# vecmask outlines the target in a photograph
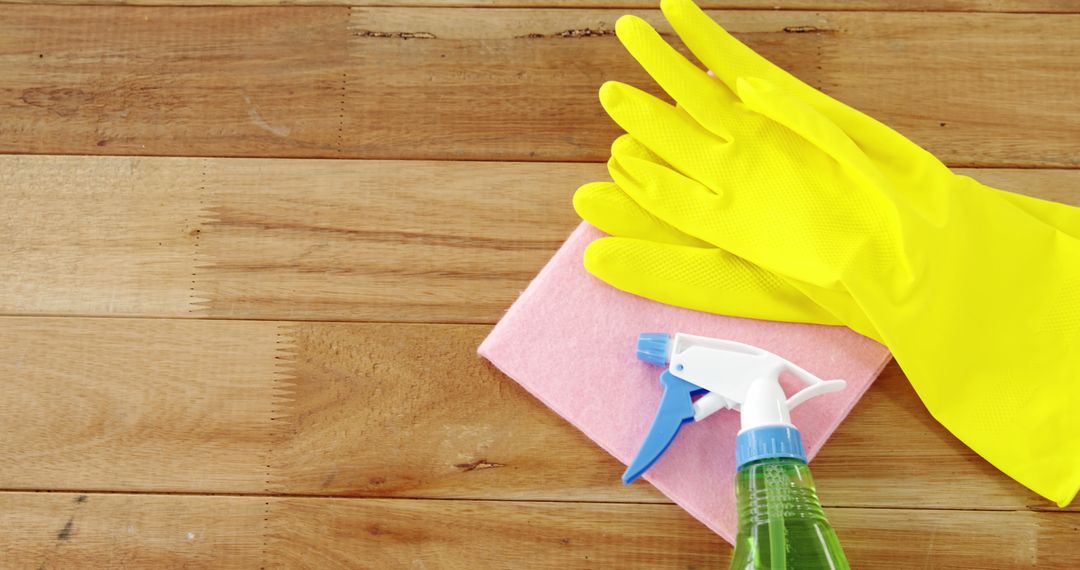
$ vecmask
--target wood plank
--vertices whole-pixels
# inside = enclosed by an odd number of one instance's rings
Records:
[[[277,363],[281,325],[270,323],[260,326],[224,321],[204,321],[195,327],[183,320],[5,318],[1,327],[0,372],[5,388],[0,404],[6,434],[0,444],[0,488],[39,489],[122,490],[153,489],[172,492],[249,492],[266,488],[268,456],[273,441],[275,389],[282,377]]]
[[[261,561],[265,529],[266,501],[261,499],[222,497],[70,494],[63,493],[0,493],[0,547],[6,569],[47,570],[73,568],[256,568]]]
[[[8,568],[122,567],[127,568],[219,567],[306,568],[421,568],[462,569],[508,567],[549,568],[717,568],[727,563],[731,548],[673,505],[613,504],[563,504],[514,502],[170,496],[0,493],[0,545]],[[1080,513],[986,512],[947,512],[876,509],[829,509],[828,516],[837,528],[850,562],[857,568],[904,568],[1071,569],[1078,554]]]
[[[666,501],[652,487],[626,488],[613,476],[622,466],[474,353],[489,328],[484,326],[289,324],[291,389],[279,404],[282,439],[274,444],[268,488],[271,492],[362,496],[626,501]]]
[[[1075,567],[1080,551],[1077,541],[1080,536],[1079,513],[985,512],[865,509],[826,509],[827,515],[837,531],[852,568],[876,568],[993,569],[1030,568],[1066,570]]]
[[[728,550],[724,542],[674,505],[531,503],[511,502],[291,499],[271,502],[267,568],[437,568],[471,570],[477,568],[534,568],[547,569],[578,568],[717,568]]]
[[[0,396],[0,413],[8,430],[0,444],[0,489],[30,489],[538,500],[668,502],[646,483],[623,487],[617,479],[623,467],[474,353],[488,326],[449,325],[240,322],[146,319],[0,318],[0,375],[8,388]],[[829,442],[813,466],[824,504],[838,506],[1021,509],[1051,505],[987,465],[930,418],[897,367],[891,365]]]
[[[306,8],[152,8],[27,5],[3,7],[0,28],[0,145],[12,153],[39,153],[51,148],[62,154],[207,155],[301,155],[334,156],[337,151],[349,9],[344,7]]]
[[[0,26],[0,152],[209,156],[250,156],[583,161],[603,159],[616,130],[595,101],[600,82],[614,77],[647,86],[648,80],[610,34],[614,20],[626,10],[555,9],[357,8],[335,7],[233,8],[4,6]],[[1074,143],[1080,128],[1080,77],[1071,66],[1080,56],[1080,16],[1039,14],[818,12],[741,10],[715,13],[737,36],[816,86],[898,128],[952,165],[1077,167],[1080,157]],[[662,25],[658,11],[640,11],[645,18]]]
[[[325,569],[445,568],[450,569],[494,568],[512,566],[535,568],[625,568],[627,562],[658,568],[716,567],[725,551],[722,541],[672,505],[553,504],[505,502],[368,500],[118,495],[23,494],[0,493],[0,546],[8,568],[124,567],[129,569],[197,567]]]
[[[600,165],[577,164],[559,168],[560,176],[552,176],[552,165],[499,163],[290,161],[208,161],[205,187],[208,218],[200,236],[201,262],[196,272],[196,291],[206,299],[197,314],[230,317],[348,320],[356,316],[384,321],[484,322],[496,320],[579,222],[570,205],[571,195],[578,184],[603,174]]]
[[[644,9],[656,8],[658,0],[0,0],[0,4],[94,5],[167,6],[359,6],[384,7],[464,7],[535,8],[558,7],[583,8],[621,8]],[[908,0],[901,3],[894,0],[699,0],[696,4],[707,9],[813,10],[848,11],[911,11],[1041,13],[1080,13],[1080,3],[1075,0]]]
[[[222,317],[300,320],[356,320],[494,323],[578,222],[570,204],[572,192],[581,183],[606,177],[602,164],[427,162],[23,156],[0,156],[0,239],[9,246],[0,251],[0,313]],[[989,184],[1080,205],[1080,171],[1038,170],[963,170]]]
[[[0,252],[0,313],[200,316],[345,320],[350,319],[494,322],[577,223],[569,199],[576,185],[603,175],[600,165],[569,165],[421,162],[308,161],[2,156],[0,162],[0,210],[6,214],[0,237],[9,246]]]
[[[6,379],[0,409],[8,433],[0,444],[0,489],[25,489],[337,495],[664,501],[649,485],[623,488],[618,480],[619,464],[474,354],[488,327],[456,326],[365,325],[139,319],[5,318],[0,319],[0,376]]]
[[[713,13],[749,45],[809,83],[896,127],[949,163],[964,165],[1076,166],[1080,157],[1074,143],[1080,130],[1080,115],[1057,114],[1064,109],[1080,110],[1079,76],[1068,62],[1080,57],[1080,16],[1013,17],[989,14],[918,14],[743,12]],[[401,158],[395,147],[416,148],[418,124],[428,133],[419,158],[548,159],[605,160],[615,129],[596,104],[595,93],[599,80],[617,78],[646,87],[652,85],[616,42],[610,35],[619,11],[509,10],[448,13],[437,10],[354,9],[351,54],[361,50],[375,61],[396,61],[402,69],[392,74],[367,73],[380,78],[377,94],[348,90],[346,106],[380,111],[380,116],[407,117],[407,125],[389,119],[372,124],[347,123],[345,143],[361,157]],[[671,31],[657,12],[640,13],[663,32]],[[434,38],[404,43],[396,36],[406,32]],[[485,54],[481,66],[471,57],[477,50]],[[1027,152],[1026,137],[1038,142]],[[1016,104],[1038,99],[1039,105]],[[1060,54],[1049,60],[1043,53]]]
[[[6,246],[0,254],[0,312],[21,313],[156,314],[185,315],[193,306],[192,277],[195,271],[198,236],[203,224],[198,161],[171,161],[166,159],[0,156],[0,239]]]

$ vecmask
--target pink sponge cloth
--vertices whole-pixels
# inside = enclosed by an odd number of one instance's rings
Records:
[[[641,332],[681,332],[732,340],[758,346],[784,357],[824,379],[846,379],[847,389],[810,400],[792,412],[793,422],[801,431],[808,456],[812,459],[891,357],[883,346],[844,328],[750,320],[696,312],[660,304],[619,291],[588,275],[581,263],[586,245],[604,234],[583,223],[559,250],[479,347],[479,353],[623,463],[630,463],[647,432],[663,391],[658,380],[662,369],[636,360],[635,341]],[[740,426],[737,411],[720,411],[698,424],[686,425],[669,450],[644,476],[655,487],[726,540],[733,543],[736,521],[733,479],[735,438]],[[796,389],[797,381],[787,378],[781,381],[789,395]],[[611,472],[613,483],[622,473]]]

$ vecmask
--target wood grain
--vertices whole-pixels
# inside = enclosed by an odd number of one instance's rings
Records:
[[[667,501],[649,486],[624,488],[613,475],[622,467],[593,443],[476,355],[475,349],[488,331],[487,326],[365,325],[313,323],[288,325],[292,358],[288,363],[290,388],[281,404],[284,437],[272,446],[270,492],[360,496],[662,502]]]
[[[458,569],[521,567],[545,569],[580,568],[707,568],[719,566],[727,553],[728,546],[675,505],[529,503],[511,502],[291,499],[283,502],[271,501],[268,568],[433,568]]]
[[[923,510],[825,509],[830,521],[836,528],[852,568],[924,568],[964,570],[1030,568],[1066,570],[1075,567],[1077,555],[1073,546],[1080,532],[1077,524],[1080,513],[966,512]]]
[[[646,484],[623,489],[616,476],[621,466],[474,354],[488,326],[365,325],[144,319],[6,318],[0,320],[0,377],[8,379],[0,404],[7,434],[0,443],[0,489],[47,489],[261,494],[274,493],[408,497],[467,497],[511,499],[664,501]]]
[[[272,443],[275,388],[280,375],[277,358],[280,325],[253,326],[239,322],[203,321],[196,328],[188,321],[152,319],[67,319],[5,318],[0,329],[0,373],[6,388],[0,400],[5,435],[0,441],[0,488],[35,489],[132,490],[243,492],[266,489],[268,456]]]
[[[0,140],[6,150],[23,153],[55,148],[58,153],[85,154],[188,155],[248,155],[276,149],[272,154],[335,155],[340,125],[348,8],[296,9],[83,7],[4,6],[0,23],[0,78]]]
[[[726,545],[675,506],[667,505],[554,504],[506,502],[365,500],[121,495],[24,494],[0,493],[0,548],[20,564],[11,568],[181,568],[185,567],[327,569],[350,568],[377,570],[392,568],[464,569],[513,567],[544,568],[662,568],[715,567],[726,554]]]
[[[302,320],[352,320],[495,323],[578,222],[570,204],[573,190],[582,183],[606,177],[602,164],[514,163],[21,156],[0,156],[0,237],[7,246],[0,251],[0,312],[10,314],[183,316]],[[1048,170],[963,170],[991,185],[1080,205],[1080,171]]]
[[[0,311],[13,313],[178,314],[187,312],[192,302],[192,278],[197,262],[196,251],[201,219],[199,163],[165,159],[5,156],[0,159],[0,239],[4,245],[0,265]]]
[[[64,493],[0,493],[0,550],[3,554],[5,568],[16,570],[87,568],[257,568],[261,562],[265,535],[266,501],[261,499],[224,497],[72,494]]]
[[[0,252],[0,311],[10,313],[245,317],[250,318],[412,320],[494,322],[577,223],[569,200],[575,186],[604,174],[600,165],[566,165],[422,162],[306,161],[0,156],[0,209],[6,218],[0,236],[9,247]]]
[[[511,502],[360,499],[318,499],[49,493],[45,494],[0,493],[0,546],[12,568],[169,568],[198,567],[328,569],[346,568],[379,569],[387,568],[460,569],[518,567],[549,569],[578,568],[716,568],[726,563],[731,548],[674,505],[614,504],[563,504]],[[1070,569],[1076,560],[1065,546],[1077,540],[1080,513],[946,512],[879,509],[830,509],[828,515],[837,527],[852,567],[859,568]]]
[[[463,322],[487,322],[497,319],[579,221],[569,206],[576,185],[603,174],[600,165],[568,165],[552,177],[552,165],[485,163],[255,160],[257,161],[207,161],[204,204],[208,215],[199,243],[202,262],[196,272],[196,289],[206,300],[196,314],[213,316],[300,319]]]
[[[95,5],[163,6],[365,6],[388,7],[515,7],[534,8],[557,7],[586,8],[620,8],[648,9],[657,7],[658,0],[0,0],[0,4]],[[908,0],[904,2],[887,0],[698,0],[697,4],[703,8],[721,9],[880,11],[931,11],[1037,13],[1080,13],[1080,3],[1075,0]]]
[[[0,444],[0,489],[30,489],[524,500],[668,502],[646,483],[623,487],[617,477],[623,466],[474,354],[488,330],[487,326],[381,324],[241,322],[152,319],[0,318],[0,376],[7,379],[0,406],[7,432]],[[1050,506],[978,458],[930,418],[898,368],[890,366],[828,443],[813,468],[826,505],[902,508],[1021,509]]]
[[[617,130],[597,105],[595,92],[603,80],[617,78],[648,87],[649,81],[611,35],[612,23],[625,10],[292,7],[191,9],[164,7],[5,6],[0,21],[0,60],[5,70],[0,80],[0,151],[23,153],[575,161],[603,159]],[[1080,128],[1079,76],[1072,65],[1080,56],[1080,16],[1038,14],[737,11],[713,13],[735,34],[806,81],[896,127],[952,165],[1077,167],[1080,157],[1074,143]],[[639,12],[666,31],[658,11]]]

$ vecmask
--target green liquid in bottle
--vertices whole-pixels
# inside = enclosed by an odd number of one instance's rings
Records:
[[[738,469],[736,488],[739,524],[731,570],[769,569],[774,570],[845,570],[850,569],[836,534],[824,515],[817,497],[812,477],[806,464],[796,458],[768,458],[747,463]]]

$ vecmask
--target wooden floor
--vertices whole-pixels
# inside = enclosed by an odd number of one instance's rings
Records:
[[[576,185],[606,176],[602,163],[617,129],[603,115],[594,93],[605,78],[650,85],[610,32],[616,17],[629,10],[662,25],[652,0],[439,0],[294,3],[252,0],[140,1],[0,2],[0,383],[0,569],[125,568],[495,569],[500,568],[726,568],[730,547],[646,484],[620,485],[620,465],[477,356],[474,349],[577,222],[569,202]],[[1080,205],[1080,2],[1073,0],[793,0],[721,0],[708,4],[736,36],[814,85],[886,121],[964,172],[996,186]],[[1080,568],[1080,503],[1062,511],[1010,481],[950,437],[926,414],[897,367],[890,366],[813,464],[821,494],[854,568]]]

